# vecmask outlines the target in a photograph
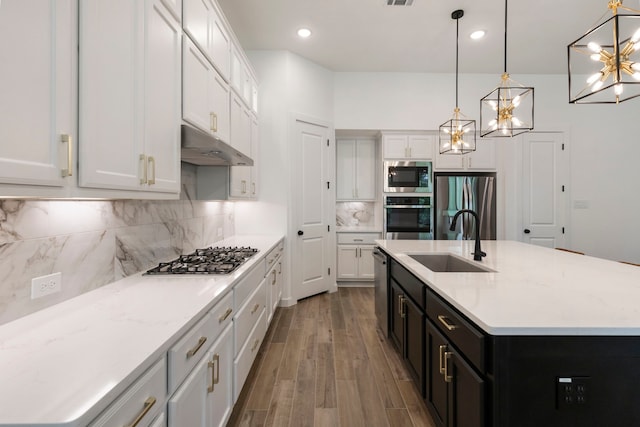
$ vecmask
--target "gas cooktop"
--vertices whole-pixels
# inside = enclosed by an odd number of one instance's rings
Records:
[[[202,249],[197,249],[192,253],[185,255],[180,255],[177,259],[167,262],[162,262],[145,273],[150,275],[167,274],[228,274],[235,270],[249,258],[257,253],[257,249],[249,247],[209,247]]]

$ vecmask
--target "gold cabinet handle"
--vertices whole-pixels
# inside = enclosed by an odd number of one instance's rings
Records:
[[[233,310],[230,308],[229,307],[221,317],[220,315],[219,322],[220,323],[221,323],[225,321],[229,316],[232,312]]]
[[[251,349],[251,352],[255,351],[255,350],[257,347],[260,341],[261,340],[257,339],[256,340],[253,345]]]
[[[67,158],[68,168],[61,170],[62,177],[67,177],[73,175],[73,147],[72,136],[69,134],[61,134],[61,142],[67,144]]]
[[[449,382],[448,383],[452,382],[453,378],[453,376],[449,374],[449,363],[451,358],[452,352],[445,352],[444,355],[444,376],[445,382]]]
[[[275,268],[272,272],[273,278],[272,277],[272,282],[271,284],[272,286],[276,284],[276,271]]]
[[[282,274],[282,262],[280,262],[278,263],[278,267],[279,269],[278,274]]]
[[[246,194],[247,192],[247,187],[246,183],[247,184],[245,180],[243,180],[241,181],[242,185],[242,194]]]
[[[210,115],[210,128],[212,132],[216,132],[218,131],[217,124],[217,114],[213,112],[211,112]]]
[[[406,314],[404,311],[404,299],[405,299],[403,295],[399,295],[399,311],[398,309],[401,318],[404,318]]]
[[[256,186],[255,182],[252,182],[252,195],[255,195],[256,193]]]
[[[251,314],[253,314],[259,309],[260,305],[259,303],[256,303],[252,310],[251,309]]]
[[[213,357],[213,361],[215,362],[216,366],[215,379],[213,383],[216,384],[220,383],[219,382],[220,370],[220,355],[216,353]]]
[[[150,175],[151,176],[148,180],[148,184],[151,185],[155,184],[156,172],[156,164],[155,159],[153,156],[149,156],[148,159],[149,168],[151,172]]]
[[[442,315],[438,315],[437,317],[441,324],[442,324],[448,329],[446,330],[452,331],[458,328],[458,326],[452,323],[451,322],[446,316]]]
[[[124,426],[125,427],[136,427],[142,420],[145,416],[151,409],[156,402],[156,398],[152,396],[145,400],[143,408],[139,415],[136,417],[132,423]]]
[[[199,341],[198,342],[194,348],[190,349],[187,353],[187,358],[189,358],[195,355],[207,340],[207,338],[205,337],[200,337]]]
[[[207,390],[208,394],[214,391],[215,381],[215,360],[213,359],[209,361],[208,361],[207,365],[211,370],[211,385],[208,386]]]
[[[147,182],[147,172],[148,174],[147,165],[147,160],[145,155],[144,154],[140,154],[139,159],[139,166],[142,165],[141,169],[141,173],[140,184],[146,184]]]
[[[444,352],[446,351],[447,347],[446,345],[440,345],[439,348],[439,370],[440,374],[444,374],[445,373],[444,360]]]

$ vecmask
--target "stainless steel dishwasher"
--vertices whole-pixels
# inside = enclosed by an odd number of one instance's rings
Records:
[[[388,295],[387,272],[387,256],[380,248],[375,247],[373,251],[374,265],[374,287],[375,311],[378,322],[384,333],[386,338],[388,335]]]

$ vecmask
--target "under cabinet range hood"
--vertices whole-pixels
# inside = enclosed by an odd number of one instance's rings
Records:
[[[195,165],[212,166],[253,166],[253,160],[221,140],[210,135],[191,126],[183,124],[181,127],[181,161]]]

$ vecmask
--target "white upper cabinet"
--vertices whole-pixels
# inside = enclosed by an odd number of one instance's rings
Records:
[[[215,3],[210,0],[183,0],[183,24],[184,30],[198,46],[204,54],[213,64],[225,80],[229,81],[230,65],[230,52],[231,42],[229,34],[224,25],[222,16]]]
[[[76,101],[76,2],[71,0],[44,1],[40,0],[2,0],[0,6],[0,97],[0,183],[52,186],[51,191],[61,191],[50,195],[64,195],[62,187],[75,183],[75,167],[76,121],[75,117]]]
[[[228,85],[190,39],[185,36],[184,40],[183,59],[183,120],[228,143],[230,142],[230,119],[229,112],[230,102]]]
[[[495,139],[486,138],[478,138],[476,142],[476,150],[464,155],[448,154],[443,154],[437,153],[434,168],[436,170],[448,170],[491,171],[496,169]]]
[[[79,90],[80,186],[99,188],[178,193],[180,180],[181,27],[162,0],[148,0],[137,2],[126,0],[101,0],[81,3],[80,12],[80,81]]]
[[[383,135],[383,155],[384,159],[408,159],[425,160],[432,159],[434,155],[434,145],[435,137],[432,135],[402,135],[391,134],[387,135]]]
[[[251,199],[256,199],[258,196],[258,181],[259,145],[258,120],[254,115],[248,114],[249,124],[249,129],[248,129],[250,141],[249,142],[250,150],[246,153],[254,162],[254,166],[232,166],[230,169],[230,183],[229,194],[232,198]],[[246,109],[242,109],[241,113],[243,118],[247,113]],[[242,126],[247,126],[243,119]],[[243,133],[248,132],[245,128]]]
[[[376,200],[376,178],[377,174],[376,165],[376,141],[368,139],[342,139],[337,141],[336,172],[337,177],[336,190],[336,200]]]

